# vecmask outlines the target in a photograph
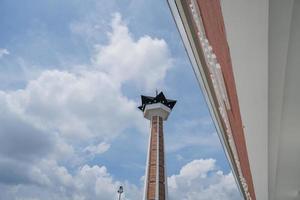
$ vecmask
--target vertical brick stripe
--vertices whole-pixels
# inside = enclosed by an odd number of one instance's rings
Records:
[[[159,200],[165,200],[165,169],[164,148],[164,143],[163,126],[163,121],[161,117],[159,117],[159,152]]]
[[[147,200],[155,200],[156,182],[156,173],[157,151],[157,126],[158,121],[157,116],[155,116],[152,118],[151,125],[151,133],[150,138],[151,136],[150,143],[150,153],[149,160],[148,173],[147,194]]]
[[[149,164],[148,169],[147,196],[147,200],[155,200],[156,194],[156,180],[158,175],[159,175],[158,180],[158,189],[159,195],[158,193],[159,200],[165,200],[165,169],[164,148],[163,123],[163,119],[160,117],[154,116],[152,119],[151,124],[150,149]],[[159,163],[156,162],[158,162],[157,157],[157,150],[158,144],[157,137],[159,140]],[[157,171],[156,167],[158,163],[159,169],[159,174],[156,173]],[[159,130],[158,132],[156,131]]]

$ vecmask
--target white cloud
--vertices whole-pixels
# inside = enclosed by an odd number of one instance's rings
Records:
[[[157,87],[161,87],[167,71],[171,68],[172,60],[165,40],[144,36],[135,40],[118,13],[116,14],[112,22],[112,32],[108,34],[108,43],[104,45],[96,45],[94,55],[91,55],[91,64],[87,64],[79,70],[70,65],[69,71],[50,70],[44,71],[36,78],[29,81],[25,88],[14,91],[0,91],[0,190],[1,198],[8,200],[33,200],[38,199],[49,200],[53,199],[70,200],[115,199],[118,186],[123,185],[125,190],[124,197],[128,200],[141,200],[142,189],[126,181],[118,181],[110,174],[105,166],[83,164],[86,160],[109,150],[111,146],[110,142],[119,135],[131,127],[145,132],[146,123],[137,108],[137,103],[123,95],[122,86],[131,81],[140,89],[152,91]],[[170,199],[177,200],[206,200],[211,199],[234,200],[239,198],[232,175],[218,171],[213,159],[206,160],[195,160],[183,166],[179,173],[168,178]],[[196,139],[191,135],[182,140],[181,136],[174,137],[185,145],[192,145]],[[0,49],[0,59],[3,55],[10,54],[7,50]],[[93,155],[86,157],[86,153]],[[175,149],[183,148],[181,145]]]
[[[101,154],[105,152],[110,148],[110,144],[109,144],[102,142],[97,145],[91,145],[85,148],[84,151],[85,152],[86,152],[93,155]]]
[[[168,178],[169,192],[170,199],[175,200],[212,200],[210,199],[219,200],[240,200],[241,198],[238,190],[237,190],[235,181],[232,173],[225,174],[221,171],[217,169],[216,160],[212,159],[202,159],[198,160],[194,160],[182,167],[179,173]]]
[[[102,71],[106,72],[113,80],[118,82],[133,81],[142,88],[153,92],[156,87],[161,86],[166,75],[167,70],[171,68],[172,60],[166,43],[163,39],[152,38],[149,36],[144,36],[135,41],[129,32],[128,28],[121,19],[121,15],[116,14],[112,23],[112,33],[109,34],[109,44],[104,46],[100,45],[96,46],[97,53],[93,60],[95,66]]]
[[[37,126],[46,127],[50,129],[55,129],[64,136],[71,138],[90,139],[94,136],[104,139],[113,138],[125,129],[133,125],[142,127],[142,119],[139,112],[136,108],[137,104],[122,94],[122,86],[125,82],[130,81],[136,82],[142,88],[153,89],[161,83],[164,79],[167,71],[170,67],[170,55],[165,41],[147,36],[142,37],[136,42],[129,33],[127,26],[123,23],[119,14],[114,17],[112,24],[112,31],[109,35],[109,42],[105,45],[97,46],[95,53],[92,57],[93,62],[92,66],[86,65],[84,70],[74,72],[66,71],[51,70],[42,72],[37,79],[28,82],[26,89],[10,92],[8,97],[17,112],[31,119]]]
[[[137,122],[141,120],[140,114],[136,108],[137,104],[133,101],[121,94],[119,83],[112,82],[109,76],[101,72],[90,72],[86,71],[76,74],[64,71],[45,71],[35,80],[30,81],[25,89],[10,93],[9,98],[18,113],[28,118],[37,126],[43,127],[49,130],[58,131],[62,137],[72,140],[81,140],[81,142],[88,141],[92,139],[105,140],[112,139],[128,127],[139,126]]]
[[[93,166],[85,165],[81,167],[72,175],[65,167],[60,166],[53,160],[42,160],[35,168],[35,174],[31,175],[42,184],[36,185],[24,184],[12,186],[2,191],[0,186],[0,192],[7,200],[18,199],[38,199],[49,200],[54,199],[73,200],[77,200],[110,199],[115,199],[117,194],[117,189],[121,184],[124,188],[124,192],[123,196],[125,200],[141,200],[141,189],[127,182],[120,182],[115,180],[107,171],[106,167],[95,165]]]
[[[52,150],[54,138],[45,131],[35,126],[27,119],[21,116],[16,112],[13,111],[12,103],[8,97],[7,93],[0,91],[0,130],[0,158],[7,158],[14,159],[19,161],[28,160],[32,161],[39,157],[42,157],[46,155]]]
[[[77,39],[82,40],[89,45],[97,43],[106,39],[104,33],[106,33],[109,28],[110,24],[109,22],[112,16],[112,11],[120,4],[114,1],[107,1],[104,3],[98,0],[93,0],[88,2],[83,3],[84,6],[82,6],[83,10],[86,11],[88,6],[91,7],[87,10],[90,12],[84,12],[84,14],[79,16],[76,20],[71,22],[69,27],[73,37]],[[81,7],[76,9],[77,11],[81,9]]]
[[[92,64],[86,64],[79,70],[74,66],[68,67],[69,71],[53,70],[42,71],[35,79],[29,80],[27,84],[23,89],[6,91],[0,91],[0,192],[6,200],[17,199],[48,199],[113,199],[116,194],[116,189],[120,184],[124,184],[127,199],[140,199],[140,189],[127,182],[122,183],[113,179],[104,166],[91,166],[83,164],[92,156],[86,156],[87,152],[92,155],[101,154],[109,150],[111,141],[120,134],[131,128],[136,129],[141,132],[146,131],[147,123],[142,117],[136,102],[126,97],[122,91],[122,86],[128,82],[137,83],[139,88],[154,89],[157,85],[162,84],[167,71],[170,67],[170,57],[167,45],[164,40],[144,36],[137,40],[133,39],[127,27],[122,21],[120,15],[116,15],[113,20],[112,31],[109,35],[108,44],[97,46],[93,55],[91,55]]]
[[[11,54],[10,53],[7,49],[0,48],[0,60],[3,56],[7,55]]]
[[[43,71],[36,79],[30,80],[25,88],[17,91],[2,92],[8,104],[11,112],[23,119],[38,129],[55,135],[55,140],[61,144],[59,150],[69,155],[76,152],[93,149],[93,153],[100,152],[98,147],[93,148],[92,145],[104,142],[108,144],[113,139],[128,128],[135,128],[142,132],[146,130],[146,122],[137,108],[138,104],[132,100],[128,99],[122,92],[122,87],[125,82],[136,82],[142,88],[153,89],[164,80],[167,71],[170,67],[170,56],[166,43],[162,40],[145,36],[135,41],[132,37],[127,27],[122,21],[120,15],[116,14],[112,23],[112,31],[109,35],[109,42],[105,45],[97,46],[94,55],[90,56],[93,61],[91,65],[86,65],[79,70],[67,71],[51,70]]]
[[[126,181],[118,181],[114,179],[105,166],[96,165],[92,166],[88,165],[84,165],[71,173],[64,167],[58,165],[56,161],[44,159],[37,163],[30,173],[32,180],[39,184],[22,184],[8,187],[0,187],[0,191],[6,200],[19,199],[33,199],[37,197],[43,197],[44,200],[59,199],[68,200],[81,199],[85,200],[100,199],[115,199],[117,194],[116,191],[121,184],[124,188],[123,200],[140,200],[142,197],[143,188],[134,185]],[[169,199],[176,200],[241,200],[240,194],[237,190],[232,173],[225,174],[217,168],[215,159],[201,159],[199,160],[194,160],[182,167],[179,173],[168,177],[169,195]]]

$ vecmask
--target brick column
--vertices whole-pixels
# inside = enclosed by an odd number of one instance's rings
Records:
[[[158,116],[153,116],[151,120],[150,142],[149,147],[148,165],[148,169],[146,180],[147,180],[146,185],[146,200],[166,200],[166,186],[167,188],[165,173],[165,169],[164,148],[163,125],[163,121],[162,117]]]

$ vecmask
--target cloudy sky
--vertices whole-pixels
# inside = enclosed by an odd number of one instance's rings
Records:
[[[167,97],[178,101],[165,127],[165,133],[168,179],[170,200],[237,200],[241,199],[203,98],[166,2],[159,0],[152,1],[132,0],[113,1],[87,0],[28,0],[24,1],[10,0],[0,0],[0,164],[0,200],[109,200],[116,199],[116,191],[119,185],[124,185],[124,200],[140,200],[142,195],[149,125],[137,108],[140,102],[140,94],[155,95],[155,89],[164,91]]]

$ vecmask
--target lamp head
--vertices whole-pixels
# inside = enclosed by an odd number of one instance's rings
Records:
[[[120,194],[123,193],[123,186],[120,186],[117,192]]]

